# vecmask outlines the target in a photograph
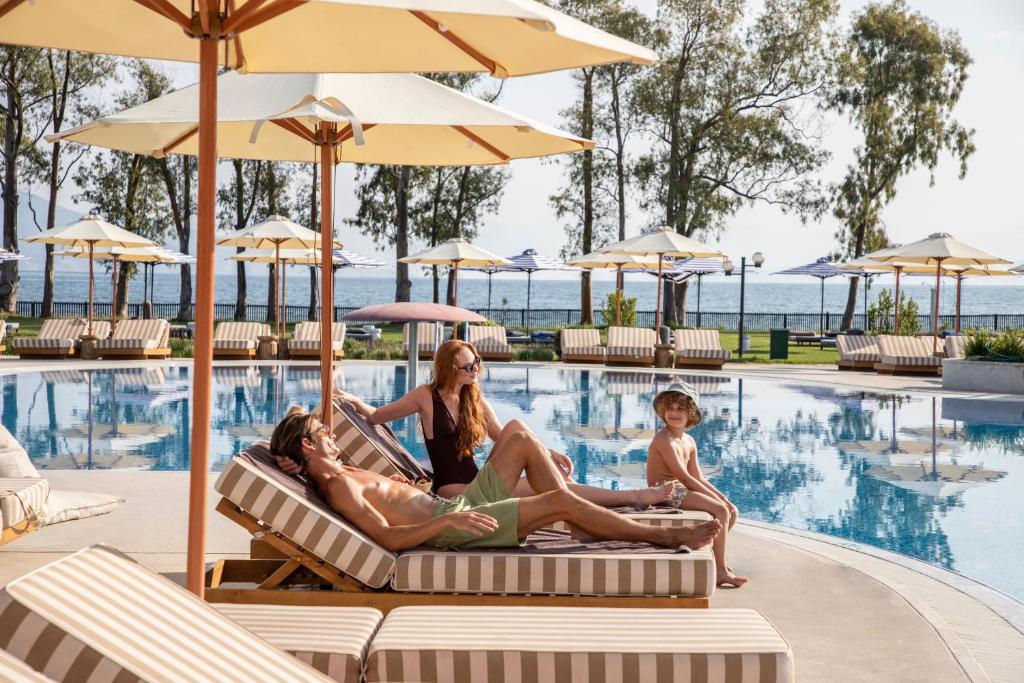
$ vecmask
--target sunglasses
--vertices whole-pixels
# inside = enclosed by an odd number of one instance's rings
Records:
[[[464,366],[456,366],[456,369],[462,370],[468,373],[472,373],[478,370],[481,366],[482,362],[480,358],[476,358],[471,362]]]
[[[326,426],[322,424],[318,428],[313,431],[309,433],[305,434],[305,438],[313,440],[323,435],[330,434]]]

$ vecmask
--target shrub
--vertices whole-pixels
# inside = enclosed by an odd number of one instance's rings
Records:
[[[362,359],[366,358],[367,354],[367,348],[361,344],[352,346],[351,351],[346,350],[345,355],[347,358],[356,359]]]
[[[972,329],[967,332],[964,348],[964,354],[965,358],[980,357],[984,357],[988,355],[989,351],[990,338],[986,332]]]
[[[530,361],[554,361],[556,358],[555,347],[550,344],[531,344],[519,349],[515,353],[515,360]]]
[[[616,318],[616,308],[620,313],[620,325],[624,327],[634,327],[636,324],[636,311],[637,297],[626,297],[619,291],[615,291],[608,294],[606,300],[601,308],[601,312],[606,325],[614,325]]]
[[[997,337],[990,343],[989,350],[989,360],[996,360],[1014,362],[1019,362],[1024,361],[1024,334],[1014,331],[1006,331]]]
[[[169,346],[171,350],[171,357],[176,358],[192,358],[194,354],[194,341],[190,339],[175,338],[173,337],[169,339]]]
[[[390,355],[387,349],[381,348],[377,348],[371,350],[369,354],[369,358],[373,360],[389,360]]]
[[[899,329],[893,332],[893,296],[889,289],[884,289],[879,292],[876,302],[869,305],[868,312],[868,326],[871,333],[876,334],[894,334],[908,336],[916,335],[920,331],[919,308],[915,300],[907,297],[905,292],[900,292],[899,314]]]

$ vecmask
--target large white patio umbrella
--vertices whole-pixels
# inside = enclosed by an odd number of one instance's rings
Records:
[[[572,259],[566,262],[567,265],[587,270],[604,269],[614,269],[617,275],[616,284],[622,280],[620,276],[624,270],[645,271],[656,268],[659,274],[664,270],[674,270],[675,266],[672,262],[656,256],[641,255],[596,251]],[[615,325],[618,326],[621,322],[621,314],[620,307],[616,307],[616,316]],[[622,296],[622,289],[617,289],[618,295]]]
[[[57,227],[23,239],[24,242],[58,245],[84,250],[89,261],[88,307],[88,333],[92,336],[93,324],[94,272],[95,249],[117,249],[155,246],[157,244],[149,239],[116,226],[93,214],[88,214],[78,221],[66,226]]]
[[[511,261],[461,239],[451,239],[441,244],[410,256],[399,259],[399,262],[418,265],[446,265],[453,268],[453,305],[458,307],[458,270],[460,266],[473,267],[504,266],[509,265]]]
[[[934,233],[927,238],[888,251],[880,256],[873,256],[875,261],[904,262],[932,266],[936,275],[936,302],[940,291],[942,270],[943,266],[980,266],[996,264],[1010,264],[1010,261],[993,255],[959,241],[946,233]],[[938,314],[933,319],[933,339],[938,340]]]
[[[136,262],[145,264],[156,263],[174,263],[176,259],[169,251],[159,246],[149,247],[112,247],[106,250],[93,252],[77,248],[56,252],[55,256],[87,259],[108,260],[112,262],[111,275],[112,288],[111,305],[112,330],[116,329],[117,317],[117,280],[119,265],[122,261],[127,262]]]
[[[199,62],[198,153],[196,334],[193,366],[197,374],[193,396],[187,588],[202,597],[210,409],[209,377],[212,369],[215,203],[217,151],[217,75],[222,46],[225,64],[251,72],[341,71],[346,72],[485,72],[504,77],[626,61],[647,65],[658,59],[654,52],[588,26],[532,0],[317,0],[299,1],[166,0],[9,0],[0,6],[0,43],[152,58]],[[316,130],[325,172],[321,174],[321,216],[331,217],[329,150],[342,142],[336,122],[328,122]],[[324,392],[329,391],[329,376],[324,377]],[[326,232],[331,220],[322,220]]]
[[[248,228],[237,231],[217,240],[218,246],[227,246],[239,248],[264,249],[272,250],[273,258],[266,261],[275,263],[274,275],[275,279],[273,285],[278,296],[278,311],[275,316],[277,335],[282,337],[283,327],[284,295],[280,270],[282,249],[312,249],[320,243],[321,237],[317,232],[302,226],[281,215],[272,215],[265,220]],[[335,240],[330,247],[342,247],[341,243]]]
[[[628,254],[678,258],[698,258],[722,256],[720,251],[684,236],[667,227],[662,228],[604,247],[598,251]],[[661,323],[661,309],[662,289],[661,282],[662,262],[659,257],[658,266],[659,285],[657,295],[655,330],[659,330]]]

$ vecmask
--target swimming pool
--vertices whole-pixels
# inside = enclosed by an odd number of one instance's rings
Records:
[[[1024,486],[1024,403],[842,390],[831,387],[691,375],[493,365],[484,370],[483,387],[501,420],[522,419],[549,445],[566,451],[576,462],[579,481],[612,488],[643,486],[646,448],[656,426],[651,401],[655,392],[678,377],[698,385],[706,420],[693,431],[704,469],[747,518],[824,533],[888,549],[959,572],[1024,600]],[[189,365],[11,374],[2,376],[2,422],[21,441],[40,470],[129,468],[163,470],[187,470],[189,459]],[[215,368],[210,466],[218,471],[233,454],[255,440],[268,437],[277,418],[293,403],[311,407],[319,400],[319,371],[311,366],[236,366]],[[342,379],[345,388],[377,404],[399,398],[405,385],[405,365],[345,363]],[[392,425],[401,440],[419,459],[427,458],[414,419]]]

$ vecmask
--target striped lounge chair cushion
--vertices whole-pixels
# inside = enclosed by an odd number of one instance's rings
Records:
[[[231,460],[218,478],[215,488],[223,496],[309,552],[368,586],[379,588],[387,584],[393,570],[396,557],[339,516],[319,497],[312,484],[286,474],[279,469],[264,442],[254,445]]]
[[[968,338],[964,336],[949,336],[944,339],[945,356],[949,358],[960,359],[965,358],[965,348]]]
[[[257,340],[241,339],[213,339],[213,348],[223,350],[242,350],[255,349],[257,345]]]
[[[932,350],[932,339],[904,336],[883,335],[878,338],[878,343],[881,363],[885,364],[920,367],[941,367],[941,358],[934,356]]]
[[[417,345],[420,352],[433,352],[435,348],[435,337],[437,330],[437,324],[428,322],[417,323]],[[409,347],[409,327],[410,323],[406,323],[403,327],[403,349],[407,354]]]
[[[158,348],[158,341],[151,339],[122,339],[112,338],[110,339],[100,340],[97,344],[97,349],[153,349]]]
[[[841,334],[836,337],[837,348],[841,361],[854,361],[877,362],[881,360],[876,337],[865,335],[853,335]]]
[[[42,514],[50,489],[48,482],[44,479],[35,477],[18,477],[16,478],[0,478],[0,528],[8,528],[26,519],[34,520]]]
[[[513,348],[508,344],[505,327],[497,326],[470,325],[468,328],[468,342],[476,346],[479,351],[509,352]]]
[[[489,607],[399,607],[388,614],[370,647],[365,679],[370,683],[389,681],[421,681],[425,683],[505,683],[511,681],[680,681],[736,683],[792,683],[795,679],[793,655],[788,643],[762,615],[750,609],[664,610],[634,608]]]
[[[293,339],[305,341],[315,341],[319,342],[321,338],[321,323],[314,321],[305,321],[297,324],[293,334]],[[343,342],[345,338],[347,327],[346,323],[332,323],[332,340],[335,342]]]
[[[541,594],[616,596],[710,596],[714,593],[715,567],[713,557],[708,549],[685,553],[676,553],[645,544],[606,542],[584,544],[569,540],[533,542],[535,538],[547,539],[556,536],[567,540],[568,535],[540,531],[523,549],[512,551],[505,549],[469,549],[456,552],[427,549],[405,551],[399,555],[392,584],[395,590],[411,592]]]
[[[576,346],[566,347],[563,342],[563,347],[562,356],[570,355],[604,356],[605,352],[605,348],[601,345],[583,346]]]
[[[656,338],[654,330],[643,328],[630,328],[613,326],[608,328],[608,335],[607,352],[608,356],[653,357]]]
[[[108,339],[111,335],[111,322],[104,320],[94,320],[92,330],[92,334],[99,340]],[[86,330],[81,334],[87,334],[88,330],[86,326]]]
[[[217,325],[214,335],[214,341],[223,340],[244,340],[253,342],[257,342],[260,336],[268,336],[271,334],[270,325],[263,323],[226,321]]]
[[[50,349],[71,350],[75,345],[78,339],[41,338],[43,337],[27,338],[16,337],[12,341],[12,346],[15,350],[24,349]]]
[[[601,342],[599,329],[563,329],[561,333],[561,349],[563,355],[603,355],[604,349]]]
[[[4,651],[0,649],[0,681],[6,681],[12,683],[51,683],[53,679],[43,676],[27,665]]]
[[[718,330],[689,329],[677,329],[674,333],[674,343],[677,356],[702,359],[718,359],[727,360],[731,358],[731,352],[721,348],[720,337]]]
[[[222,603],[212,605],[220,612],[276,647],[289,653],[338,683],[360,683],[369,643],[383,618],[381,611],[371,608],[312,606],[229,604]]]
[[[639,512],[633,507],[612,508],[617,512],[625,515],[635,521],[643,522],[652,526],[668,526],[675,527],[692,526],[714,519],[711,515],[704,512],[678,509],[667,506],[656,506]],[[549,528],[558,531],[568,532],[570,527],[563,521],[553,523]]]
[[[731,354],[730,350],[720,349],[694,348],[676,349],[677,357],[684,358],[726,360],[731,359]]]
[[[508,343],[493,339],[484,339],[477,342],[473,342],[473,344],[479,353],[512,353],[513,349]]]
[[[318,350],[323,348],[319,339],[312,340],[298,339],[289,339],[287,343],[289,350]],[[333,341],[331,345],[333,350],[337,351],[343,349],[343,342],[337,341]]]
[[[10,582],[0,594],[0,647],[43,674],[58,681],[135,682],[234,681],[241,682],[278,680],[329,681],[315,670],[265,642],[169,580],[146,569],[115,550],[96,545],[67,556]]]
[[[140,320],[124,320],[119,323],[110,338],[100,340],[97,344],[98,349],[137,349],[160,348],[166,346],[169,333],[169,323],[162,319],[144,319]]]
[[[636,358],[650,358],[654,356],[653,348],[642,346],[629,347],[623,346],[615,346],[609,345],[607,349],[607,356],[612,356]]]
[[[430,480],[433,474],[411,455],[387,425],[372,425],[363,418],[349,402],[335,398],[333,419],[335,443],[341,450],[347,464],[386,476],[400,475],[415,481]]]
[[[87,321],[69,318],[51,318],[44,321],[37,336],[33,338],[15,338],[12,342],[13,349],[59,349],[64,350],[73,348],[79,337],[87,330]]]

